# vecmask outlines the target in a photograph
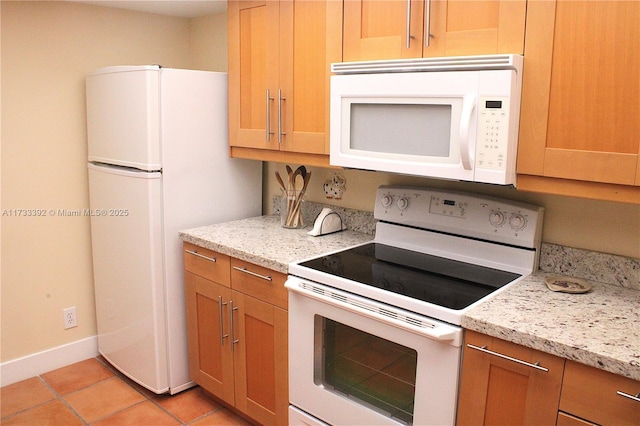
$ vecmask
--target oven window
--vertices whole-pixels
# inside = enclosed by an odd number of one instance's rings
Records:
[[[327,390],[355,401],[389,417],[407,424],[413,424],[414,401],[417,359],[417,351],[318,315],[315,318],[315,338],[316,344],[315,353],[314,380],[316,385],[322,386]]]

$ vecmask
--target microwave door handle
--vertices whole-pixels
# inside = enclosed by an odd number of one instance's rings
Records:
[[[460,152],[460,156],[464,170],[472,170],[470,147],[470,134],[471,122],[473,115],[472,115],[476,105],[475,96],[464,96],[461,114],[459,132]]]

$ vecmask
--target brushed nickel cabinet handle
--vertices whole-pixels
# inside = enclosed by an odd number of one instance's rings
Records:
[[[266,88],[266,127],[265,125],[266,133],[266,142],[270,142],[270,138],[273,133],[272,131],[271,133],[270,120],[270,114],[271,116],[270,109],[270,102],[274,100],[274,98],[270,96],[270,90]]]
[[[635,395],[628,394],[624,392],[620,391],[616,391],[617,395],[619,395],[637,402],[640,402],[640,392],[639,392]]]
[[[410,40],[411,36],[410,32],[411,28],[411,0],[407,0],[406,21],[406,48],[409,49],[410,47]]]
[[[540,366],[538,362],[534,363],[531,363],[524,361],[505,355],[486,349],[486,346],[479,347],[471,344],[467,344],[467,347],[480,351],[484,353],[517,363],[523,365],[540,370],[546,372],[550,371],[547,368]]]
[[[430,34],[430,18],[431,10],[430,12],[431,4],[431,0],[427,0],[426,4],[425,5],[425,36],[424,34],[425,40],[425,47],[429,47],[430,39],[431,35]]]
[[[186,252],[193,255],[207,260],[212,262],[216,262],[216,258],[203,255],[195,251],[187,249],[185,249],[185,253]]]
[[[280,88],[278,91],[278,143],[281,144],[282,142],[282,137],[286,135],[286,134],[287,133],[282,131],[283,127],[282,120],[282,101],[286,101],[286,98],[282,96],[282,92]]]
[[[238,343],[240,339],[235,339],[234,321],[233,318],[234,311],[238,311],[238,308],[233,306],[233,303],[230,299],[229,303],[230,325],[231,347],[231,351],[234,352],[234,345]]]
[[[224,334],[223,325],[223,306],[227,305],[227,303],[222,301],[222,296],[218,296],[219,312],[219,317],[220,339],[220,345],[223,346],[223,339],[229,336],[228,334]]]
[[[268,281],[272,281],[272,277],[256,273],[256,272],[251,271],[246,268],[241,267],[233,266],[233,269],[262,279]]]

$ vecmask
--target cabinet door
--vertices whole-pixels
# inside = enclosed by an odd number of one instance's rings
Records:
[[[457,425],[500,425],[511,424],[530,425],[555,424],[558,410],[564,363],[564,359],[557,357],[484,335],[467,331],[465,340],[457,421]],[[515,360],[523,361],[529,364],[536,364],[549,370],[543,371]],[[470,347],[469,345],[491,351],[490,353]],[[512,357],[507,359],[502,356]]]
[[[521,54],[524,50],[524,30],[526,11],[526,0],[460,0],[450,1],[442,0],[402,1],[346,0],[344,4],[344,49],[343,56],[345,61],[423,57],[512,53]],[[425,37],[429,34],[427,43]]]
[[[342,3],[337,1],[313,1],[298,0],[280,2],[280,89],[284,100],[275,99],[281,113],[276,126],[284,132],[279,138],[279,150],[315,154],[329,154],[329,119],[330,63],[342,61]]]
[[[228,4],[229,82],[229,133],[230,145],[256,148],[277,149],[277,142],[275,136],[275,116],[271,111],[275,106],[275,98],[278,88],[278,69],[279,3],[275,1],[242,1],[230,0]]]
[[[234,366],[236,382],[235,392],[236,408],[265,425],[281,425],[288,424],[288,374],[287,351],[288,345],[287,322],[287,311],[233,290],[233,339],[238,342],[234,345]]]
[[[429,46],[423,48],[423,57],[498,54],[505,53],[520,54],[524,52],[525,21],[527,4],[525,0],[459,0],[447,1],[431,0],[430,35]]]
[[[187,271],[185,275],[185,282],[187,313],[187,324],[189,359],[189,368],[191,379],[213,394],[229,404],[234,404],[234,391],[233,358],[230,348],[229,329],[229,312],[227,307],[231,297],[231,289],[213,282]]]
[[[640,186],[640,27],[640,1],[533,1],[528,6],[521,123],[518,158],[518,174],[540,176],[579,182],[593,182],[620,185]],[[537,189],[529,185],[558,185],[557,194],[565,182],[549,179],[546,183],[524,177],[517,182],[524,189]],[[590,196],[577,191],[586,192],[590,187],[577,187],[575,195]],[[639,192],[634,191],[636,202],[640,201]]]
[[[562,411],[597,424],[608,425],[640,425],[640,402],[636,396],[640,391],[640,382],[605,371],[572,361],[567,361],[565,370],[560,407]]]
[[[383,59],[413,58],[422,56],[423,30],[424,0],[413,1],[345,0],[343,25],[344,29],[343,54],[343,61],[353,61]]]

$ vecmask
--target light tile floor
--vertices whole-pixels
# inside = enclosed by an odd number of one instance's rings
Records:
[[[156,395],[140,386],[118,373],[101,358],[93,358],[1,388],[0,403],[1,410],[0,421],[1,426],[18,425],[40,426],[51,425],[59,426],[88,425],[104,426],[113,425],[157,426],[164,425],[227,425],[248,426],[250,423],[210,398],[198,387],[193,388],[172,396],[166,395]]]

